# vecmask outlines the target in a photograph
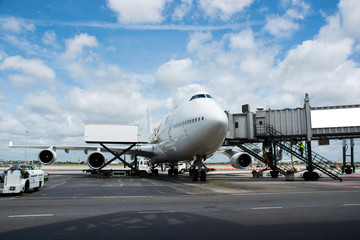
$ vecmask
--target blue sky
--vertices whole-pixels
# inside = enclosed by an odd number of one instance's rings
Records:
[[[360,3],[356,0],[269,0],[265,1],[255,0],[154,0],[40,1],[0,0],[0,159],[19,159],[19,151],[6,149],[10,139],[19,144],[24,144],[28,130],[27,142],[34,144],[82,144],[84,123],[134,123],[145,126],[146,110],[150,109],[152,128],[156,126],[167,111],[197,90],[206,90],[214,96],[223,108],[240,113],[242,104],[250,104],[252,110],[260,106],[268,108],[301,107],[305,93],[309,93],[312,106],[359,104],[360,80],[360,30],[358,26],[360,19]],[[338,146],[334,159],[341,159],[341,150]],[[37,151],[28,151],[29,158],[36,158]],[[328,155],[329,150],[323,148],[318,150]]]

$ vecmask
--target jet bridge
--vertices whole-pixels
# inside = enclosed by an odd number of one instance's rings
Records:
[[[355,172],[353,144],[353,138],[360,138],[360,104],[354,105],[333,106],[321,107],[311,107],[308,94],[305,94],[304,107],[291,109],[290,108],[275,110],[271,109],[265,110],[259,107],[255,113],[249,111],[249,105],[242,105],[242,113],[228,114],[229,122],[229,128],[225,143],[229,145],[236,145],[256,158],[261,158],[264,163],[270,166],[276,177],[278,172],[282,173],[286,172],[277,167],[276,158],[276,149],[280,148],[282,150],[288,152],[307,164],[307,169],[309,173],[304,174],[305,180],[317,180],[318,175],[312,171],[316,169],[337,180],[342,180],[338,175],[342,172]],[[343,139],[344,143],[343,166],[340,172],[334,170],[334,163],[312,151],[311,146],[311,141],[318,140],[320,145],[328,145],[330,139]],[[263,143],[263,157],[251,151],[255,146],[249,147],[250,143]],[[350,139],[350,148],[351,166],[347,166],[346,161],[347,151],[346,139]],[[304,140],[305,146],[301,145]]]

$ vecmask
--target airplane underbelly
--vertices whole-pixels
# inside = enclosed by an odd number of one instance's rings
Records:
[[[224,134],[220,131],[212,131],[210,130],[204,133],[202,130],[199,134],[196,134],[196,129],[190,129],[193,133],[190,135],[186,134],[186,131],[182,134],[172,138],[164,144],[164,151],[168,158],[168,162],[174,162],[184,160],[193,160],[195,156],[207,156],[213,154],[222,144],[224,139],[223,138]]]

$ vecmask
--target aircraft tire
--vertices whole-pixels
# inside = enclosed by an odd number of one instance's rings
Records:
[[[206,181],[206,171],[204,170],[203,169],[200,173],[200,181]]]
[[[196,170],[193,170],[192,181],[198,181],[199,176],[199,172],[196,168]]]

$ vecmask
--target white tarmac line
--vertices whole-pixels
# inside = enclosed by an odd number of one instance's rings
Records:
[[[10,215],[7,217],[12,218],[17,218],[32,217],[50,217],[55,215],[53,214],[32,214],[30,215]]]
[[[175,213],[175,211],[168,210],[170,211],[147,211],[137,212],[140,214],[150,214],[165,213]]]
[[[358,204],[345,204],[342,206],[360,206],[360,203],[356,203]]]
[[[260,207],[250,208],[253,210],[259,210],[274,209],[280,209],[284,208],[280,206],[278,207]]]

